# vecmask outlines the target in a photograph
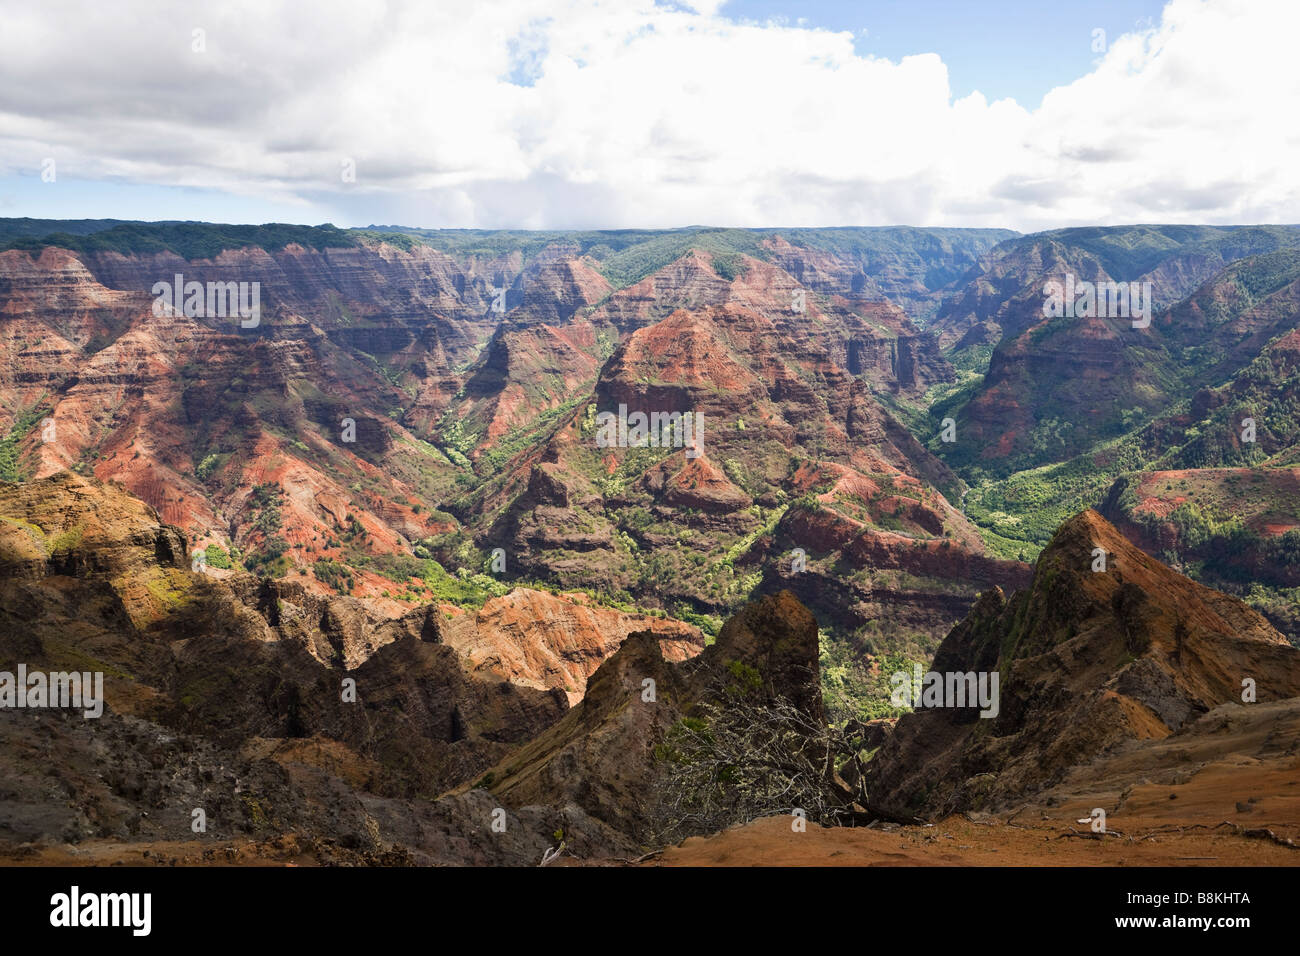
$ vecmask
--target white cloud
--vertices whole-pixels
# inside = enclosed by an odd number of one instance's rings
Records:
[[[0,172],[31,174],[53,155],[63,177],[202,187],[304,208],[304,219],[467,226],[853,225],[857,224],[1002,225],[1025,229],[1071,224],[1146,221],[1300,221],[1300,134],[1292,118],[1300,87],[1290,46],[1300,30],[1300,5],[1283,0],[1173,0],[1152,29],[1118,37],[1087,76],[1049,93],[1036,111],[976,94],[953,100],[944,63],[932,53],[891,61],[856,55],[852,35],[781,23],[734,23],[720,16],[716,0],[658,6],[648,0],[505,0],[475,5],[333,0],[310,6],[256,2],[199,6],[183,15],[157,3],[9,5],[0,37]],[[357,182],[342,182],[340,162],[356,160]],[[206,52],[190,49],[195,28],[205,30]]]

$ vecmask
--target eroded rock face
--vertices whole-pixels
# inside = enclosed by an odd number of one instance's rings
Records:
[[[963,440],[944,457],[949,461],[1003,475],[1095,451],[1106,461],[1099,444],[1131,430],[1134,411],[1161,417],[1207,385],[1219,386],[1239,375],[1250,377],[1249,366],[1273,340],[1293,330],[1300,289],[1296,277],[1300,264],[1292,233],[1243,229],[1237,236],[1207,226],[1198,242],[1189,234],[1173,244],[1156,237],[1160,228],[1133,227],[1130,242],[1156,242],[1147,254],[1131,260],[1114,256],[1068,230],[1017,239],[998,248],[970,277],[964,289],[946,302],[933,324],[943,342],[960,352],[994,344],[985,378],[954,414]],[[1136,282],[1149,298],[1146,321],[1134,320],[1125,303],[1101,304],[1090,317],[1045,314],[1045,292],[1047,283],[1119,283],[1127,294]],[[1188,435],[1147,430],[1142,442],[1149,461],[1187,442]],[[1202,446],[1232,441],[1214,431],[1188,444],[1189,465],[1213,459]]]
[[[471,673],[494,676],[522,686],[563,690],[572,706],[582,699],[589,678],[605,660],[612,656],[631,633],[647,632],[655,635],[665,660],[682,661],[703,651],[706,641],[698,628],[677,621],[621,612],[614,609],[577,603],[579,597],[567,599],[526,588],[516,588],[505,596],[488,600],[478,612],[455,613],[444,619],[440,629],[441,640],[461,655]]]
[[[120,575],[138,570],[148,562],[163,568],[183,568],[187,558],[186,544],[176,528],[161,524],[155,511],[139,499],[68,472],[61,472],[43,481],[17,484],[0,483],[0,501],[8,519],[0,524],[0,575],[9,578],[41,578],[54,573],[67,576]]]
[[[931,667],[934,672],[998,672],[1000,688],[997,716],[986,719],[970,707],[921,708],[903,717],[866,769],[866,790],[871,809],[898,819],[929,818],[960,810],[1004,808],[1060,781],[1066,773],[1112,748],[1158,740],[1180,733],[1213,708],[1242,705],[1244,681],[1254,681],[1260,703],[1300,696],[1300,654],[1263,617],[1238,600],[1186,579],[1133,546],[1096,512],[1086,511],[1065,523],[1038,560],[1031,587],[1008,600],[999,588],[988,592],[942,644]],[[1093,572],[1096,548],[1106,551],[1106,571]]]
[[[614,323],[622,337],[595,379],[589,405],[575,409],[541,446],[512,462],[508,478],[486,489],[467,511],[497,516],[483,538],[504,546],[523,573],[563,585],[626,591],[653,607],[684,605],[725,618],[743,599],[727,566],[758,570],[773,588],[789,587],[846,626],[860,626],[890,598],[886,588],[864,578],[894,568],[925,577],[905,595],[906,627],[935,642],[962,616],[983,586],[1017,581],[1028,569],[989,559],[975,527],[943,498],[961,487],[958,478],[890,414],[878,393],[912,394],[953,374],[932,343],[893,304],[862,298],[808,298],[803,313],[790,308],[800,282],[772,263],[745,257],[726,281],[708,255],[696,250],[635,285],[615,293],[589,315],[592,324]],[[822,601],[813,575],[801,580],[781,575],[790,548],[814,549],[791,499],[816,493],[862,554],[851,559],[862,579],[826,585]],[[698,444],[687,450],[683,427],[644,448],[613,446],[596,431],[598,414],[692,416]],[[879,548],[862,547],[869,536],[886,544]]]
[[[661,670],[701,653],[704,637],[691,625],[581,603],[584,599],[518,589],[472,613],[429,605],[389,619],[356,599],[320,597],[291,582],[192,572],[184,540],[148,506],[117,487],[68,473],[18,485],[0,485],[0,669],[93,669],[105,672],[104,717],[8,710],[0,714],[0,765],[9,766],[17,805],[0,815],[0,842],[187,839],[191,807],[205,807],[219,836],[294,830],[321,843],[326,858],[427,863],[537,863],[561,829],[570,854],[630,853],[631,836],[588,812],[582,800],[511,805],[505,839],[490,828],[499,799],[480,791],[433,798],[476,779],[557,721],[583,696],[589,676],[627,640],[640,641]],[[38,748],[60,763],[71,800],[66,808],[40,809],[41,779],[18,757]],[[124,750],[112,773],[100,778],[104,752]],[[608,701],[608,678],[596,701]]]
[[[563,719],[497,765],[479,781],[508,806],[572,804],[638,843],[653,839],[652,799],[663,769],[655,750],[673,725],[705,699],[713,699],[738,664],[756,670],[766,694],[783,696],[815,720],[822,720],[817,622],[788,590],[753,601],[724,625],[716,642],[693,659],[675,663],[664,659],[658,637],[649,631],[632,634],[589,680],[586,696]]]
[[[371,554],[405,554],[411,541],[442,530],[406,485],[418,470],[408,435],[387,415],[401,389],[350,351],[383,354],[431,409],[435,395],[455,391],[442,374],[469,356],[495,324],[481,295],[488,281],[428,248],[402,251],[380,243],[351,248],[310,250],[291,245],[273,254],[259,248],[229,249],[210,259],[187,261],[175,255],[77,254],[49,247],[36,256],[13,250],[0,254],[0,342],[13,359],[0,374],[5,426],[16,424],[8,412],[36,415],[40,426],[25,436],[20,475],[41,477],[73,466],[122,483],[195,542],[260,550],[279,537],[300,567],[343,556],[337,538],[359,521]],[[151,286],[180,272],[188,282],[259,282],[262,312],[258,327],[244,330],[233,318],[154,314]],[[281,500],[279,526],[254,530],[250,495],[256,485],[274,485]],[[382,600],[383,580],[360,571],[354,593]],[[300,582],[321,594],[330,587],[303,569]],[[382,492],[363,492],[351,472]],[[345,418],[354,430],[343,438]]]
[[[763,242],[776,262],[809,289],[870,300],[886,299],[902,307],[912,316],[927,320],[939,306],[948,285],[976,266],[982,256],[999,243],[1014,238],[1007,230],[966,230],[958,237],[955,233],[948,236],[929,235],[923,242],[913,244],[895,241],[864,254],[845,252],[835,254],[790,241],[779,234]],[[899,229],[895,234],[920,236],[917,230]]]
[[[937,278],[1005,236],[990,230],[934,238],[901,230],[886,254],[829,253],[780,239],[763,243],[764,256],[723,256],[689,246],[660,259],[649,276],[619,289],[600,273],[611,250],[586,250],[570,239],[490,257],[363,238],[344,248],[323,232],[320,247],[233,248],[191,259],[172,253],[73,252],[55,248],[0,253],[0,341],[15,357],[0,379],[3,404],[52,419],[56,435],[45,442],[25,418],[19,474],[42,477],[70,467],[121,483],[184,533],[191,547],[237,549],[248,566],[261,559],[288,563],[288,582],[269,604],[283,603],[289,628],[319,616],[315,602],[347,593],[393,619],[437,595],[410,558],[430,554],[450,568],[466,540],[484,552],[504,546],[516,574],[565,587],[628,594],[649,608],[688,607],[720,618],[736,609],[749,589],[703,581],[698,558],[716,562],[763,527],[795,488],[790,476],[800,458],[833,458],[853,469],[907,473],[948,493],[957,481],[875,398],[877,390],[913,399],[953,375],[934,338],[885,296],[933,297]],[[592,454],[588,414],[623,402],[633,410],[698,412],[705,432],[702,457],[672,455],[624,466],[624,448]],[[179,274],[191,282],[257,282],[264,314],[254,330],[228,318],[154,314],[152,284]],[[310,653],[354,666],[378,646],[359,636],[364,614],[339,602],[323,630],[333,635]],[[654,556],[661,569],[648,577],[632,549]],[[505,312],[493,307],[503,289]]]
[[[238,748],[252,738],[331,741],[354,762],[368,762],[367,789],[382,795],[434,795],[463,782],[565,714],[569,704],[561,689],[515,685],[485,670],[474,673],[453,648],[441,642],[438,608],[430,605],[395,620],[376,615],[354,600],[326,601],[284,582],[260,582],[243,573],[220,579],[193,571],[176,530],[160,523],[152,509],[115,487],[64,474],[24,484],[0,487],[0,661],[10,672],[20,662],[31,668],[103,670],[107,713],[138,718],[165,732],[202,736],[222,748]]]
[[[828,508],[791,508],[774,530],[772,548],[786,555],[801,547],[807,558],[805,566],[795,572],[788,561],[768,566],[766,582],[788,588],[817,613],[823,624],[834,624],[852,631],[882,620],[924,633],[943,634],[965,615],[982,590],[997,586],[1011,592],[1029,583],[1029,565],[988,556],[963,517],[934,492],[927,501],[888,493],[887,489],[846,476],[822,498]],[[892,573],[906,574],[908,583],[878,584]],[[894,530],[881,527],[887,520]]]
[[[1213,584],[1247,581],[1287,588],[1300,586],[1300,566],[1276,559],[1270,551],[1280,537],[1300,528],[1300,468],[1290,467],[1151,470],[1117,478],[1098,509],[1128,537],[1151,555],[1172,554],[1187,562],[1203,562],[1200,579]],[[1190,541],[1174,515],[1180,507],[1205,499],[1233,502],[1233,514],[1253,536],[1234,542],[1225,534],[1207,535],[1204,541]]]

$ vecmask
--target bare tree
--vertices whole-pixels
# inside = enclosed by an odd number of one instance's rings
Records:
[[[738,692],[732,686],[676,723],[656,752],[663,769],[654,816],[659,837],[668,844],[694,834],[714,832],[764,816],[801,810],[810,823],[843,823],[852,816],[852,795],[836,777],[836,757],[852,755],[855,749],[843,733],[780,696]]]

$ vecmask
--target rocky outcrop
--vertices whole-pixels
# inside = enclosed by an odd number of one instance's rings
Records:
[[[622,612],[615,609],[580,603],[581,595],[565,598],[526,588],[516,588],[503,597],[489,599],[478,612],[457,612],[444,619],[440,628],[441,640],[458,651],[471,673],[494,676],[522,686],[563,690],[572,706],[583,698],[589,678],[633,632],[654,634],[666,661],[681,661],[699,654],[706,644],[699,629],[681,622]]]
[[[237,572],[194,573],[183,538],[148,506],[116,487],[68,473],[23,484],[0,484],[0,670],[95,670],[104,673],[104,714],[96,720],[7,709],[0,713],[0,760],[19,802],[0,813],[0,843],[115,839],[127,844],[189,839],[190,810],[203,807],[216,837],[296,833],[319,861],[427,863],[537,863],[562,830],[567,853],[596,856],[632,850],[629,833],[593,816],[579,799],[509,805],[505,832],[494,828],[501,800],[482,791],[439,795],[476,779],[560,719],[584,694],[588,677],[626,642],[647,642],[660,668],[683,667],[706,643],[695,627],[524,589],[490,601],[477,613],[430,605],[387,619],[362,600],[322,597],[289,580],[262,580]],[[71,800],[41,810],[41,782],[16,756],[39,746],[58,761]],[[780,649],[746,635],[727,642],[737,659],[752,644],[779,680],[786,680]],[[106,751],[120,752],[109,771],[102,767]]]
[[[868,627],[884,635],[905,634],[933,635],[935,643],[965,616],[981,591],[997,586],[1011,592],[1024,586],[1030,579],[1030,568],[1023,563],[990,557],[960,522],[905,497],[897,506],[884,495],[879,500],[888,509],[879,518],[902,530],[889,530],[870,520],[857,520],[844,512],[850,510],[832,493],[826,495],[830,507],[789,509],[773,533],[770,549],[783,557],[765,566],[765,585],[790,589],[817,614],[822,623],[852,635]],[[796,548],[803,554],[798,568],[791,563]],[[884,650],[877,640],[870,649],[874,655]],[[914,511],[922,521],[909,528]]]
[[[816,621],[790,592],[781,592],[748,605],[724,625],[715,642],[695,658],[677,664],[664,659],[658,637],[649,631],[633,634],[591,677],[585,698],[559,722],[491,769],[479,782],[509,806],[572,804],[638,843],[654,839],[653,800],[663,768],[656,749],[672,726],[705,699],[717,699],[735,670],[753,669],[765,693],[785,698],[814,720],[822,720]]]
[[[941,303],[944,288],[970,270],[982,256],[999,243],[1016,237],[1011,231],[998,229],[947,230],[917,230],[905,226],[863,231],[860,245],[850,242],[825,242],[825,234],[806,237],[798,230],[771,236],[762,243],[774,261],[811,291],[874,300],[888,300],[919,320],[928,321]]]
[[[184,568],[188,552],[183,538],[175,528],[161,524],[153,508],[123,492],[65,471],[42,481],[16,484],[0,483],[0,577],[36,580],[52,575],[72,577],[125,575],[150,564],[165,569]]]
[[[704,458],[687,459],[678,469],[676,461],[669,467],[661,466],[646,473],[643,482],[644,487],[666,505],[675,508],[693,508],[708,512],[726,513],[748,507],[753,500],[733,483],[715,466]]]
[[[70,474],[0,489],[0,662],[58,669],[74,664],[105,673],[106,709],[236,748],[252,738],[327,739],[372,765],[367,787],[375,793],[434,795],[470,777],[562,716],[569,706],[562,690],[518,686],[482,670],[475,672],[441,638],[436,607],[422,608],[396,620],[379,617],[356,601],[326,602],[290,584],[259,582],[245,574],[221,579],[191,571],[183,541],[148,508],[121,490]]]
[[[998,704],[987,718],[974,706],[922,707],[903,717],[866,769],[866,793],[871,809],[897,819],[933,818],[957,811],[1005,809],[1047,788],[1110,749],[1158,741],[1193,727],[1200,716],[1223,706],[1250,707],[1247,697],[1262,703],[1300,696],[1300,653],[1244,603],[1183,578],[1131,544],[1097,513],[1087,510],[1064,524],[1039,558],[1031,587],[1008,599],[999,588],[988,592],[941,646],[930,669],[938,674],[999,674]],[[1094,570],[1098,548],[1105,553],[1105,570]]]
[[[1245,370],[1278,337],[1291,331],[1300,297],[1300,253],[1287,247],[1227,264],[1208,255],[1196,286],[1172,292],[1139,266],[1165,261],[1180,247],[1153,227],[1132,227],[1118,235],[1071,230],[1020,239],[996,250],[987,266],[947,303],[935,322],[945,340],[959,352],[994,344],[983,381],[956,411],[957,440],[944,449],[947,461],[1001,475],[1075,457],[1127,432],[1145,415],[1167,416],[1169,409],[1208,385],[1217,386]],[[1076,283],[1120,282],[1128,293],[1136,282],[1148,297],[1148,324],[1137,324],[1130,313],[1108,315],[1103,302],[1089,316],[1045,315],[1045,282]],[[1249,248],[1223,233],[1212,244],[1223,252],[1235,253]],[[1114,244],[1120,239],[1152,246],[1143,254],[1119,254]],[[1224,433],[1197,440],[1196,444],[1223,445],[1231,440]],[[1282,230],[1271,234],[1274,241],[1295,243],[1295,234]],[[1187,441],[1187,435],[1150,435],[1174,445]]]
[[[613,293],[593,314],[593,320],[610,323],[625,333],[663,319],[680,308],[695,309],[721,304],[729,295],[730,283],[715,271],[711,256],[700,250],[690,250],[687,254],[647,277]]]

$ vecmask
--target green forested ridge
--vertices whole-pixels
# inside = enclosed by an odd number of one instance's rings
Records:
[[[46,246],[57,246],[84,253],[117,252],[123,254],[144,254],[172,252],[188,260],[214,257],[224,250],[257,247],[275,252],[294,242],[308,248],[351,247],[360,244],[360,235],[331,225],[307,226],[274,223],[261,225],[235,225],[177,222],[173,223],[126,223],[103,230],[80,234],[67,231],[59,231],[39,237],[30,235],[10,239],[0,249],[20,249],[34,252]]]

